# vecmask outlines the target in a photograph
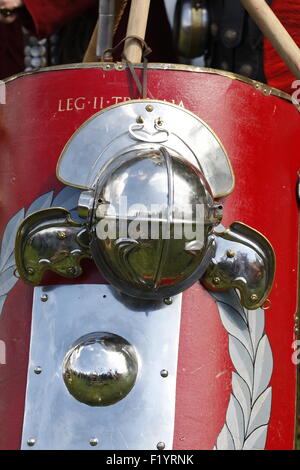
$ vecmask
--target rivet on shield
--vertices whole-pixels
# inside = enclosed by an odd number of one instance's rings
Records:
[[[149,104],[149,106],[148,104],[145,108],[147,112],[152,112],[154,108],[153,106]]]
[[[34,372],[37,376],[38,375],[42,373],[42,368],[40,366],[36,366],[38,367],[35,367]]]
[[[158,450],[164,450],[165,448],[165,443],[163,442],[158,442],[157,446],[156,446]]]
[[[90,444],[90,446],[94,447],[98,445],[99,442],[97,438],[93,437],[94,438],[91,438],[89,442]]]
[[[35,445],[36,441],[34,438],[30,438],[27,440],[27,444],[29,447],[33,447]]]

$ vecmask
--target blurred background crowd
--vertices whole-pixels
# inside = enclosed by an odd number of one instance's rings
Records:
[[[149,58],[150,62],[161,62],[195,64],[233,72],[263,82],[290,93],[293,77],[268,41],[264,39],[257,27],[250,18],[239,1],[235,0],[156,0],[151,3],[146,39],[153,52]],[[99,0],[0,0],[0,79],[22,72],[60,64],[81,62],[90,40],[98,17]],[[267,0],[271,7],[298,44],[300,44],[300,0]],[[124,12],[116,30],[114,41],[116,43],[125,37],[130,1],[123,0]],[[199,14],[195,16],[195,23],[186,26],[186,13],[190,7]]]

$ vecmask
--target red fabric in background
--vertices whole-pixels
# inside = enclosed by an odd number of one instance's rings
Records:
[[[289,70],[268,40],[265,38],[264,53],[264,59],[265,73],[268,84],[281,90],[285,91],[290,94],[294,91],[291,86],[296,79]],[[300,46],[300,0],[273,0],[272,4],[272,8],[274,12],[288,31],[296,43]]]
[[[81,14],[90,7],[97,6],[99,0],[22,0],[29,14],[25,15],[22,12],[21,18],[11,24],[0,24],[0,79],[2,79],[21,72],[24,70],[24,51],[23,36],[21,28],[21,19],[28,28],[36,35],[41,38],[48,36],[68,23]]]
[[[18,20],[13,23],[8,25],[4,24],[0,24],[0,80],[7,77],[18,73],[24,69],[23,35],[22,34],[20,21]]]
[[[97,4],[97,0],[38,0],[24,0],[25,5],[32,19],[33,28],[40,37],[44,37],[52,33],[79,15],[86,9]],[[10,25],[0,24],[0,79],[20,72],[24,69],[23,56],[23,39],[19,20]],[[295,79],[268,40],[265,40],[264,57],[265,74],[268,84],[291,94],[294,90],[290,87]],[[168,25],[158,29],[154,27],[162,13],[153,8],[149,20],[149,25],[147,38],[154,52],[149,59],[151,61],[174,62],[171,43],[170,32]],[[300,47],[300,0],[273,0],[272,5],[273,10],[296,42]],[[125,27],[119,29],[124,33]],[[155,3],[155,7],[161,6]],[[166,38],[162,42],[162,36]]]
[[[20,14],[23,23],[32,33],[40,38],[47,37],[67,25],[73,20],[81,15],[90,8],[94,7],[95,11],[95,19],[97,15],[98,0],[22,0],[26,8]],[[168,20],[163,0],[157,0],[151,4],[146,39],[153,52],[149,58],[150,62],[176,62],[176,57],[173,50],[172,33]],[[23,38],[21,30],[21,21],[18,20],[12,24],[8,25],[0,24],[0,79],[22,72],[24,69],[24,51]],[[115,45],[125,37],[129,12],[130,2],[128,3],[114,40]],[[120,60],[121,48],[116,59]]]
[[[98,5],[98,0],[51,0],[53,1],[45,0],[23,0],[24,5],[29,13],[34,24],[34,33],[41,38],[47,37],[64,26],[78,16],[80,16],[85,10]]]

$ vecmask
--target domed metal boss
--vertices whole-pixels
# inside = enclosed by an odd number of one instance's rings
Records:
[[[90,406],[107,406],[116,403],[124,398],[131,390],[135,384],[138,372],[138,360],[134,347],[122,337],[111,333],[101,332],[96,332],[80,337],[67,353],[63,362],[63,379],[70,394],[77,400]]]

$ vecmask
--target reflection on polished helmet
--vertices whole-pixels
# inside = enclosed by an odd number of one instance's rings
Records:
[[[150,150],[135,150],[117,157],[107,167],[99,179],[94,210],[91,216],[91,253],[99,269],[111,283],[125,293],[144,298],[157,298],[168,297],[184,290],[203,275],[215,251],[214,239],[209,238],[214,228],[219,222],[210,190],[203,176],[199,170],[181,157],[172,155],[165,147]]]
[[[82,126],[71,139],[62,153],[57,169],[58,178],[66,184],[83,189],[78,204],[78,214],[84,221],[80,223],[72,220],[68,211],[61,208],[51,208],[31,215],[20,225],[16,245],[16,258],[19,274],[27,282],[34,285],[40,282],[44,271],[48,269],[67,277],[75,277],[81,274],[80,260],[84,257],[92,257],[100,271],[111,284],[126,294],[144,299],[166,298],[181,292],[200,278],[207,289],[218,291],[234,288],[239,289],[242,303],[251,310],[265,302],[273,281],[275,260],[272,247],[262,235],[241,223],[235,223],[228,229],[221,228],[222,208],[218,198],[227,196],[234,188],[234,177],[228,157],[220,141],[209,127],[195,115],[177,106],[160,101],[138,100],[117,105],[95,115]]]

